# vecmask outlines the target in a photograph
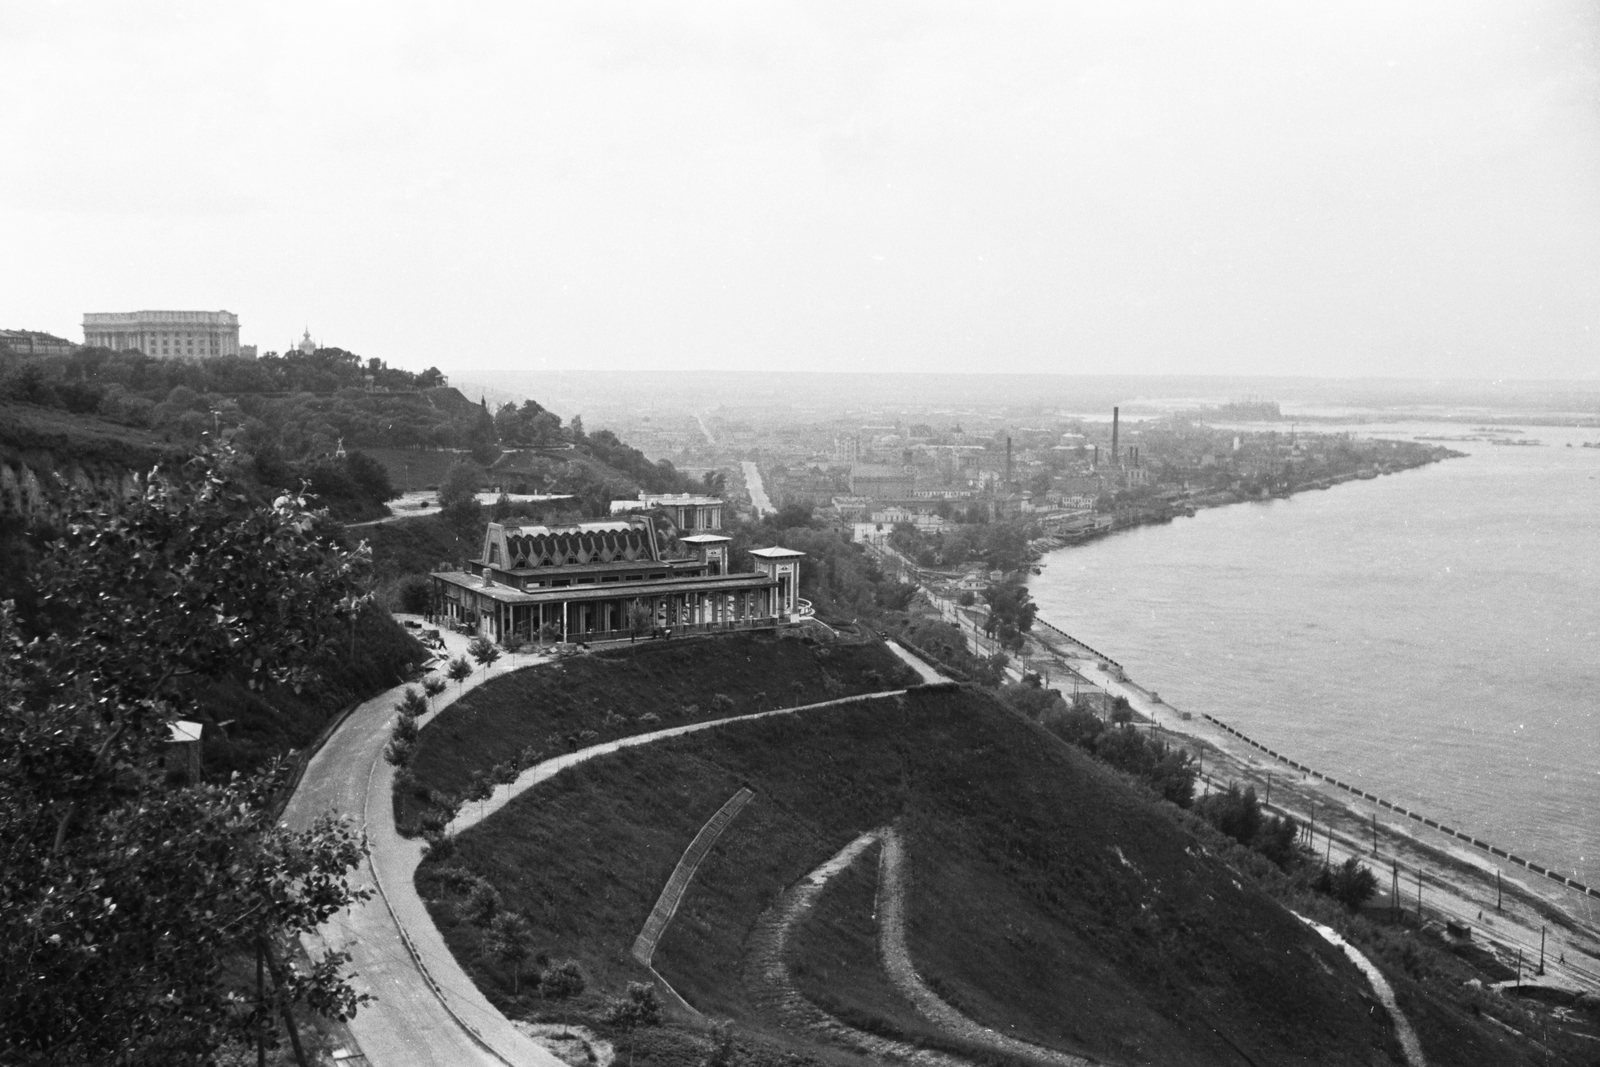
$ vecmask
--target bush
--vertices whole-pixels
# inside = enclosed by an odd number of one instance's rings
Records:
[[[658,1025],[661,1020],[662,1011],[659,998],[653,985],[639,982],[630,982],[625,994],[612,999],[609,1005],[606,1018],[611,1024],[629,1027],[644,1025]]]
[[[545,996],[555,998],[566,998],[581,994],[587,986],[587,979],[576,960],[566,959],[547,969],[541,980],[541,989]]]
[[[407,765],[413,753],[414,745],[412,741],[404,741],[397,737],[390,740],[385,747],[384,755],[387,762],[398,767],[403,767]]]
[[[1312,884],[1313,888],[1334,897],[1354,913],[1376,894],[1378,886],[1376,877],[1353,856],[1346,859],[1343,864],[1335,868],[1324,866]]]
[[[419,730],[415,716],[410,714],[403,714],[398,717],[393,728],[393,741],[409,745],[415,742],[419,734]]]
[[[472,888],[465,903],[465,912],[470,921],[481,926],[488,924],[494,917],[502,904],[500,892],[494,887],[486,882],[479,881]]]
[[[454,838],[440,833],[432,833],[424,832],[424,838],[427,846],[426,855],[429,859],[440,861],[445,860],[455,854],[456,846]]]
[[[409,575],[399,581],[395,595],[395,600],[401,612],[418,615],[425,615],[430,608],[431,596],[428,580],[418,575]]]

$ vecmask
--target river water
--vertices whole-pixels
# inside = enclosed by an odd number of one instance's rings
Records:
[[[1577,447],[1600,432],[1529,427],[1526,435],[1552,447],[1504,447],[1481,442],[1446,442],[1469,456],[1410,471],[1266,502],[1231,505],[1051,553],[1031,587],[1042,617],[1122,663],[1133,679],[1184,711],[1209,712],[1279,752],[1590,884],[1600,881],[1600,449]],[[1374,437],[1471,433],[1458,423],[1361,428]]]

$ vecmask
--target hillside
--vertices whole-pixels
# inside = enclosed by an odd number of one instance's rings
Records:
[[[1032,1042],[1114,1063],[1287,1063],[1360,1064],[1402,1062],[1392,1028],[1356,969],[1152,802],[1103,767],[1017,718],[981,691],[962,688],[739,724],[620,752],[558,776],[459,837],[453,856],[424,863],[417,882],[458,957],[511,1013],[549,1014],[561,1005],[526,992],[511,997],[505,967],[486,953],[483,931],[470,920],[466,890],[482,878],[497,890],[502,908],[524,914],[546,959],[577,958],[594,981],[578,1011],[592,1018],[605,997],[642,974],[627,950],[680,854],[705,820],[742,784],[756,793],[704,862],[655,955],[655,966],[692,1005],[816,1058],[834,1056],[814,1033],[787,1031],[774,1020],[770,998],[751,977],[750,936],[777,895],[860,833],[889,823],[900,827],[910,855],[909,940],[915,967],[943,998],[982,1025]],[[961,1052],[971,1050],[921,1017],[885,980],[874,945],[873,860],[868,855],[839,878],[796,934],[786,961],[797,984],[816,1002],[859,1028]],[[1432,1062],[1521,1062],[1485,1033],[1433,1025],[1423,1033]],[[447,714],[429,729],[490,736]]]
[[[422,731],[410,769],[421,790],[462,795],[473,771],[520,760],[530,748],[545,756],[660,727],[820,701],[914,684],[917,677],[879,643],[818,642],[790,631],[780,636],[769,633],[729,634],[714,638],[642,643],[512,675],[476,691]],[[425,810],[416,793],[396,795],[396,821],[401,827],[417,823]]]

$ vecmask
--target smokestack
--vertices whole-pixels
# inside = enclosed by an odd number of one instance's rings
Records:
[[[1092,450],[1091,465],[1091,469],[1097,469],[1099,460],[1099,448],[1098,444],[1091,445]]]
[[[1113,407],[1113,418],[1111,448],[1111,454],[1110,458],[1113,466],[1119,465],[1118,441],[1119,427],[1119,407]]]
[[[1008,486],[1012,480],[1012,439],[1009,435],[1006,440],[1006,455],[1005,480]]]

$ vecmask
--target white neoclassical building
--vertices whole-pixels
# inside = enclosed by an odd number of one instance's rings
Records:
[[[136,350],[153,357],[196,359],[240,355],[239,322],[236,314],[226,311],[136,311],[108,313],[85,313],[83,325],[86,346],[107,348],[117,351]]]

